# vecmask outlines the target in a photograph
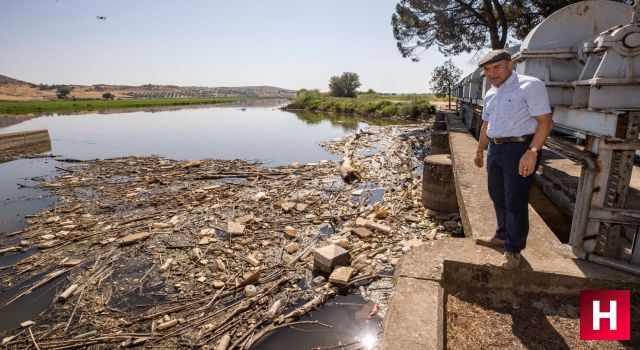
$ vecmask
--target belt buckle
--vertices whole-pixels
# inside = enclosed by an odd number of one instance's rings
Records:
[[[504,142],[503,143],[503,138],[494,138],[494,143],[497,144],[503,144]]]

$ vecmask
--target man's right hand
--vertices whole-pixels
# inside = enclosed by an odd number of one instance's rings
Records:
[[[484,165],[484,152],[482,151],[478,151],[474,160],[475,165],[480,168],[482,168]]]

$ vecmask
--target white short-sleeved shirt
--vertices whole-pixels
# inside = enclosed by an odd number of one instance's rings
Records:
[[[487,133],[487,137],[516,137],[535,133],[538,123],[535,117],[545,114],[551,113],[548,95],[544,83],[540,80],[531,76],[520,75],[513,71],[509,78],[499,87],[492,86],[487,92],[484,98],[484,106],[482,116],[482,120],[489,122]]]

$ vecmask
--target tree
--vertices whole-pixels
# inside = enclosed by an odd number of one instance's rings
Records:
[[[339,76],[334,76],[330,78],[329,87],[331,96],[340,97],[356,97],[356,92],[357,88],[361,86],[358,74],[350,72],[346,72]]]
[[[106,100],[113,100],[115,97],[112,93],[108,92],[102,94],[102,98]]]
[[[450,59],[441,66],[439,66],[434,69],[430,83],[431,90],[439,97],[444,97],[448,95],[448,101],[449,109],[451,109],[451,91],[462,75],[462,71],[454,65],[451,59]]]
[[[58,99],[64,99],[70,92],[71,91],[70,88],[66,87],[59,87],[57,90],[56,95]]]
[[[493,49],[500,49],[504,48],[510,35],[517,39],[521,40],[539,23],[546,17],[560,8],[579,1],[567,0],[405,0],[400,0],[392,17],[391,22],[398,49],[402,55],[416,61],[425,50],[435,44],[443,54],[448,56],[480,50],[489,46]],[[631,4],[634,0],[617,0],[626,3]]]
[[[344,87],[339,76],[333,76],[330,78],[329,87],[331,96],[341,97],[345,96],[345,92]]]

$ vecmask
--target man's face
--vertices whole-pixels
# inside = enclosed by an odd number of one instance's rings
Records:
[[[483,67],[483,71],[486,78],[495,86],[499,86],[507,80],[510,75],[512,71],[512,62],[509,60],[502,60],[497,62],[489,63]]]

